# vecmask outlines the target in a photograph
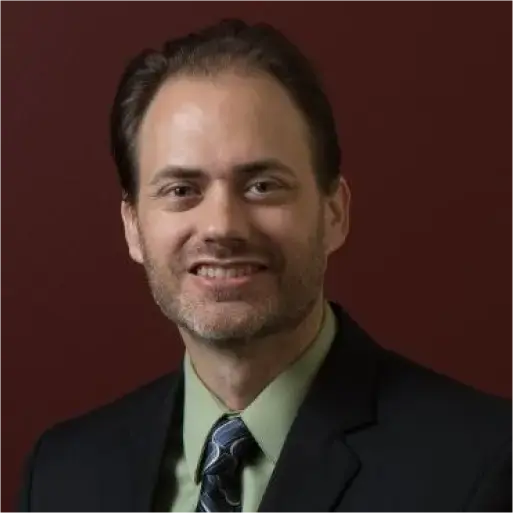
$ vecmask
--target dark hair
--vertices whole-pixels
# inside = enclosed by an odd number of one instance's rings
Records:
[[[341,154],[331,107],[313,67],[299,49],[277,30],[266,24],[249,25],[240,20],[228,19],[200,31],[180,38],[167,41],[161,51],[144,50],[129,63],[123,74],[115,97],[111,115],[111,151],[117,167],[124,199],[132,203],[136,201],[138,189],[137,155],[134,148],[137,132],[148,106],[164,82],[171,76],[184,75],[211,75],[234,68],[267,73],[282,84],[305,117],[310,133],[313,160],[317,183],[321,190],[327,193],[331,190],[340,173]]]

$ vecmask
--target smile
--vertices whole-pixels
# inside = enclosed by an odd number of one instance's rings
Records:
[[[235,265],[226,267],[222,266],[208,265],[200,265],[192,272],[198,276],[215,280],[217,279],[222,280],[245,277],[251,276],[262,270],[262,266],[260,266],[249,264],[243,265]]]

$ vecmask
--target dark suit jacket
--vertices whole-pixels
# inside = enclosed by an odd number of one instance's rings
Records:
[[[340,328],[333,345],[296,417],[260,506],[261,511],[511,511],[511,401],[489,396],[439,375],[378,346],[340,307],[333,305]],[[21,493],[21,511],[168,511],[173,497],[173,464],[181,449],[181,417],[183,401],[183,382],[182,371],[163,377],[111,404],[79,418],[59,424],[40,438],[29,459]]]

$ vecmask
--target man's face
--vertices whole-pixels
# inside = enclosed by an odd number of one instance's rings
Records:
[[[333,197],[322,196],[316,185],[306,125],[300,113],[279,84],[266,76],[247,76],[225,73],[213,78],[174,77],[157,93],[144,118],[138,135],[139,193],[135,208],[123,203],[122,212],[131,258],[144,265],[154,298],[166,316],[194,336],[221,344],[269,335],[297,326],[321,298],[327,256],[342,244],[347,230],[348,189],[343,180]]]

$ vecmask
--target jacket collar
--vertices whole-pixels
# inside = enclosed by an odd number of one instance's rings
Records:
[[[350,317],[337,304],[332,304],[338,323],[338,331],[332,347],[319,371],[290,431],[282,453],[260,505],[259,511],[328,511],[332,510],[348,485],[361,467],[358,457],[345,442],[346,433],[373,425],[376,418],[375,405],[375,392],[376,370],[380,349]]]

